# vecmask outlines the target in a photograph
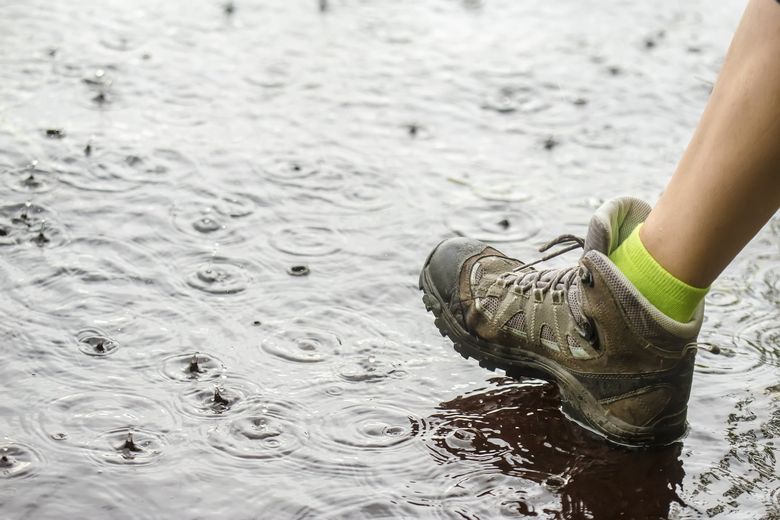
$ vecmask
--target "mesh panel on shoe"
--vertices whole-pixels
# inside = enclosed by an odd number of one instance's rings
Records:
[[[541,339],[546,340],[553,342],[557,341],[556,340],[551,328],[547,325],[545,324],[541,326],[540,335]]]
[[[477,286],[480,282],[482,278],[483,274],[483,270],[482,265],[478,263],[476,267],[476,269],[474,273],[474,279],[473,284]]]
[[[570,335],[567,335],[566,338],[569,350],[573,357],[579,359],[587,359],[591,357],[586,350],[579,345]]]
[[[525,323],[525,313],[521,311],[511,317],[507,323],[507,327],[518,330],[523,330]]]
[[[619,227],[618,234],[617,245],[621,244],[632,232],[637,226],[644,222],[647,217],[643,206],[633,211],[629,212]]]
[[[498,297],[491,296],[481,299],[481,307],[492,314],[495,314],[498,309],[499,304],[500,300]]]

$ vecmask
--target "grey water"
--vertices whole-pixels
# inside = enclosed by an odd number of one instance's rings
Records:
[[[562,233],[582,234],[592,211],[606,198],[627,194],[655,200],[678,161],[702,111],[744,4],[739,1],[640,2],[469,0],[237,0],[233,2],[0,0],[0,517],[9,519],[308,518],[780,519],[777,444],[780,426],[780,219],[772,220],[712,288],[701,338],[721,350],[699,352],[689,415],[691,430],[682,442],[660,450],[631,451],[607,445],[564,418],[555,387],[537,380],[510,380],[466,362],[440,337],[420,300],[416,279],[427,252],[444,236],[463,235],[483,239],[520,258],[536,257],[536,246]]]

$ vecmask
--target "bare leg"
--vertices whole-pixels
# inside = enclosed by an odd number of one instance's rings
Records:
[[[671,181],[640,231],[641,240],[651,255],[674,276],[695,287],[708,287],[777,210],[780,205],[780,0],[750,0],[736,33],[711,97],[692,139]]]

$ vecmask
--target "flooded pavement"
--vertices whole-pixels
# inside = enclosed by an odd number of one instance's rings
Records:
[[[5,0],[0,25],[0,452],[0,507],[4,518],[500,518],[780,518],[780,485],[775,443],[780,435],[780,219],[772,220],[711,290],[701,340],[718,346],[720,353],[699,352],[690,407],[691,431],[683,443],[653,451],[629,451],[607,445],[563,418],[555,387],[534,380],[512,381],[465,362],[438,333],[420,301],[416,276],[429,249],[444,237],[458,234],[489,240],[511,254],[529,258],[541,243],[564,232],[582,234],[592,211],[604,200],[626,193],[655,201],[692,133],[741,12],[742,2],[632,2],[609,7],[597,1],[532,3],[498,0],[219,2],[50,2]]]

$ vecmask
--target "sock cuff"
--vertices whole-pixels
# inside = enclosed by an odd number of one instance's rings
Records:
[[[609,257],[623,273],[648,300],[662,312],[671,318],[681,322],[689,321],[698,305],[710,288],[698,288],[690,285],[676,278],[655,260],[642,243],[639,234],[641,223],[632,232]]]

